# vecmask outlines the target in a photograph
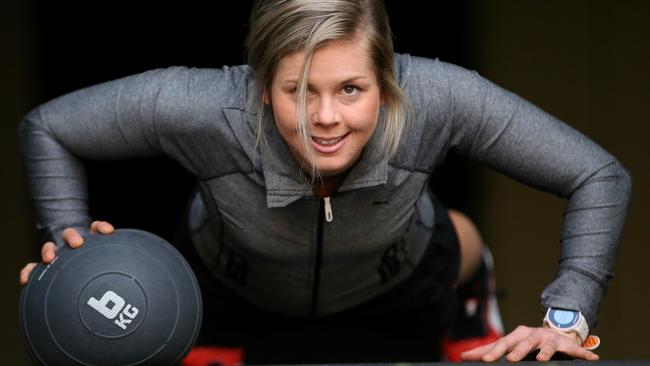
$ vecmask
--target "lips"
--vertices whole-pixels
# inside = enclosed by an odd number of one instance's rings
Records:
[[[322,137],[312,136],[312,144],[316,151],[323,153],[330,154],[335,152],[339,150],[344,144],[348,135],[346,134],[341,136],[335,137]]]
[[[321,145],[327,146],[331,146],[334,145],[340,141],[344,136],[340,136],[340,137],[328,139],[320,138],[316,137],[312,137],[313,140],[317,143]]]

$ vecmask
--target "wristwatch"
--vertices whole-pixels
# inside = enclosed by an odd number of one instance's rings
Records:
[[[550,307],[548,310],[545,317],[543,323],[553,329],[568,333],[571,332],[576,332],[583,343],[589,334],[589,328],[585,318],[580,311],[570,310]]]

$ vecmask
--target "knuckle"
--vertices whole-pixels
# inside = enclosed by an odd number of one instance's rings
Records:
[[[507,337],[507,336],[500,339],[496,342],[492,348],[493,351],[502,347],[506,347],[511,343],[510,338]]]
[[[555,344],[551,342],[545,342],[540,349],[540,353],[544,354],[545,355],[550,355],[554,354],[557,348]]]
[[[579,355],[585,355],[588,351],[585,349],[572,342],[567,342],[563,341],[558,343],[557,350],[564,353]]]
[[[553,332],[555,333],[552,336],[555,341],[559,344],[565,344],[571,346],[578,346],[575,340],[570,337],[569,335],[565,335]]]
[[[527,329],[527,326],[522,325],[518,325],[515,329],[515,331],[519,331],[519,332],[523,331]]]
[[[543,328],[536,328],[531,332],[531,336],[537,338],[547,338],[547,337],[549,334],[548,330]]]
[[[522,339],[518,344],[518,348],[521,349],[531,349],[533,346],[533,342],[532,342],[528,339]]]
[[[531,328],[524,325],[518,325],[515,329],[511,334],[515,334],[520,336],[522,335],[529,334]]]

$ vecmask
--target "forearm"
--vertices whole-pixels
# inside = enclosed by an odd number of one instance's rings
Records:
[[[60,237],[60,232],[67,227],[87,228],[91,220],[88,214],[87,187],[84,159],[116,159],[155,154],[159,149],[153,127],[153,114],[157,88],[160,83],[156,81],[156,73],[150,72],[97,85],[76,91],[49,101],[31,111],[18,126],[18,138],[30,193],[35,207],[37,227],[47,240]]]
[[[587,180],[582,183],[571,195],[565,212],[561,242],[561,252],[558,271],[555,280],[542,292],[542,304],[545,308],[551,306],[579,310],[583,313],[592,329],[595,324],[598,311],[603,296],[606,291],[609,279],[613,278],[613,271],[617,250],[628,209],[631,195],[631,179],[628,173],[619,163],[613,161],[600,169]]]
[[[88,227],[90,220],[88,213],[86,176],[83,163],[70,154],[64,147],[55,141],[43,124],[38,108],[29,114],[21,123],[18,131],[22,158],[26,173],[28,186],[36,210],[36,226],[42,236],[42,241],[55,240],[66,227]]]

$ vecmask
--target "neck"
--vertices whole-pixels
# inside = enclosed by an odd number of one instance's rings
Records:
[[[313,186],[314,193],[321,197],[330,197],[338,188],[343,180],[345,175],[342,174],[331,177],[323,177],[316,182]]]

